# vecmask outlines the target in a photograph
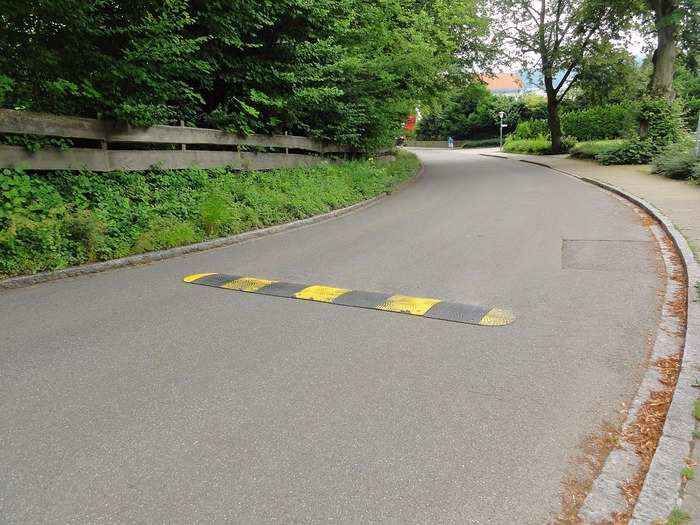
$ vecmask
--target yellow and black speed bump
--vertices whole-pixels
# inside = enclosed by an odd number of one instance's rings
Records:
[[[282,282],[246,276],[237,276],[214,273],[201,273],[184,277],[184,282],[238,291],[321,302],[408,314],[449,321],[486,326],[502,326],[512,323],[514,318],[510,312],[497,308],[449,302],[438,299],[372,292],[367,292],[320,285],[311,285]]]

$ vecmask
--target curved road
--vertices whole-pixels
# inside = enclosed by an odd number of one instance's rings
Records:
[[[370,208],[328,222],[242,244],[139,267],[54,282],[0,293],[0,514],[2,522],[203,522],[228,520],[235,523],[426,523],[543,524],[557,514],[561,486],[584,435],[619,417],[620,404],[634,395],[657,318],[660,262],[651,235],[634,210],[606,192],[539,167],[456,151],[422,150],[426,176]],[[483,327],[183,284],[182,276],[202,272],[217,272],[496,305],[512,310],[518,319],[510,327]]]

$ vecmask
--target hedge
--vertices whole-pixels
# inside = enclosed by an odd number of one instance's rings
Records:
[[[578,141],[587,141],[619,138],[627,136],[633,132],[635,126],[634,111],[629,105],[610,105],[563,113],[561,117],[561,122],[563,135],[575,137]]]

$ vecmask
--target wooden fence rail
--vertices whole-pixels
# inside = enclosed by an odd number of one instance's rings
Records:
[[[117,122],[0,109],[0,134],[15,134],[97,141],[95,147],[78,147],[65,150],[49,148],[31,152],[20,146],[0,145],[0,168],[22,166],[32,170],[87,169],[95,171],[130,170],[143,170],[155,165],[171,169],[229,166],[235,169],[267,169],[319,163],[327,153],[352,153],[352,147],[331,144],[305,137],[289,135],[260,135],[240,136],[213,129],[178,126],[156,126],[141,128]],[[123,149],[125,143],[161,145],[168,144],[181,146],[177,150],[155,149]],[[252,152],[240,151],[240,146],[280,149],[279,152]],[[219,149],[207,150],[201,146],[235,147],[236,151]],[[120,149],[110,149],[108,144],[121,144]],[[187,149],[187,145],[197,146],[197,149]]]

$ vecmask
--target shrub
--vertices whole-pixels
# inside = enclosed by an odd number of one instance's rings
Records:
[[[533,139],[524,139],[520,140],[509,137],[504,144],[503,148],[506,152],[538,155],[542,155],[551,153],[552,146],[551,141],[548,137],[541,136]],[[562,150],[567,151],[575,145],[576,141],[571,137],[562,137]]]
[[[696,130],[698,125],[698,116],[700,113],[700,98],[690,98],[685,101],[685,119],[686,123],[691,130]]]
[[[695,167],[700,165],[700,159],[695,154],[693,143],[684,142],[675,144],[669,146],[653,159],[653,171],[673,179],[685,179],[690,178]]]
[[[219,234],[223,225],[231,222],[234,216],[234,211],[227,199],[222,194],[215,191],[211,191],[204,196],[200,206],[200,217],[206,232],[209,236],[214,236]]]
[[[535,139],[539,137],[548,137],[550,132],[547,121],[542,119],[537,119],[533,120],[521,120],[517,125],[516,130],[512,133],[511,137],[518,140],[525,139]]]
[[[618,149],[603,153],[598,156],[599,160],[605,164],[645,164],[650,162],[655,156],[660,154],[668,145],[681,141],[684,137],[684,131],[681,107],[678,102],[671,102],[662,98],[652,98],[648,97],[639,102],[637,117],[642,135],[626,142],[623,146]]]
[[[76,255],[78,259],[90,261],[94,261],[99,247],[103,243],[105,226],[95,215],[92,211],[86,209],[82,209],[66,215],[64,220],[66,231],[66,237],[77,244],[77,251]]]
[[[581,141],[589,141],[601,139],[612,139],[627,136],[634,132],[634,113],[630,107],[625,105],[610,105],[563,113],[561,117],[562,131],[564,135],[570,135]]]
[[[54,269],[94,260],[102,260],[192,243],[203,239],[304,217],[351,204],[390,190],[398,183],[415,174],[420,165],[416,157],[408,152],[399,152],[394,162],[365,160],[259,172],[232,172],[226,169],[151,170],[140,172],[112,172],[108,173],[74,172],[23,173],[17,170],[0,170],[0,278],[8,276]]]
[[[693,168],[689,177],[692,182],[700,184],[700,163],[696,163],[693,167]]]
[[[621,148],[627,141],[620,139],[614,139],[610,140],[589,141],[579,142],[572,147],[570,151],[571,156],[577,158],[597,158],[598,155],[607,153]]]
[[[494,138],[481,139],[473,140],[467,140],[462,147],[465,149],[472,148],[488,147],[499,146],[500,144],[500,140],[499,136]]]
[[[134,245],[134,253],[141,253],[180,246],[196,242],[199,238],[195,232],[192,225],[184,222],[173,222],[162,218],[156,220],[150,225],[148,229],[139,236]]]

